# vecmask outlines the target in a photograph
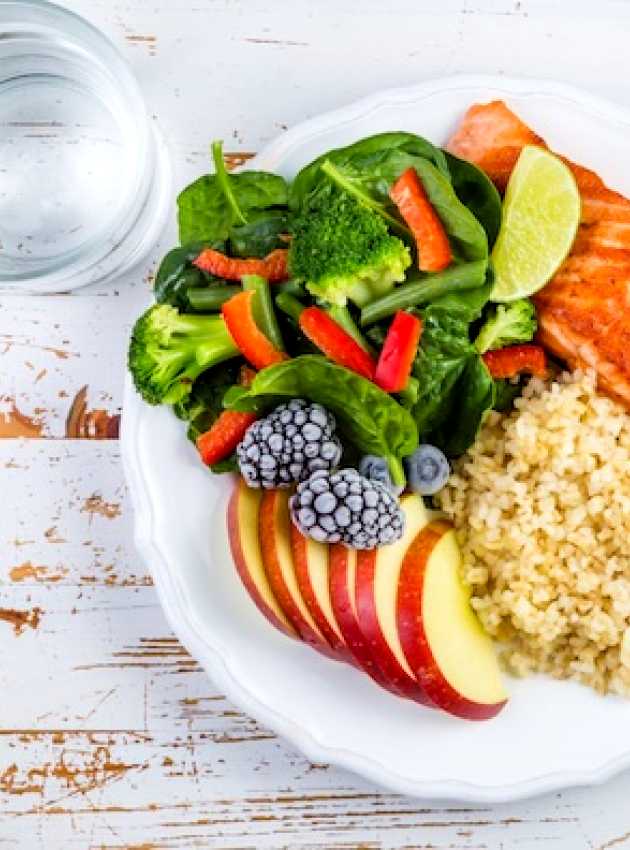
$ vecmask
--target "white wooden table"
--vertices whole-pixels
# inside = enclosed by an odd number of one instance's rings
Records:
[[[131,320],[150,299],[150,282],[156,259],[175,240],[172,226],[146,265],[114,286],[54,297],[3,297],[0,302],[0,599],[0,846],[25,850],[161,850],[165,848],[475,848],[597,850],[630,848],[630,774],[599,788],[574,790],[521,803],[498,806],[437,805],[385,793],[365,781],[327,765],[313,764],[225,700],[171,633],[160,610],[149,574],[133,550],[131,513],[116,439],[126,344]],[[137,73],[148,103],[171,144],[178,188],[208,168],[208,142],[219,136],[234,153],[253,152],[293,123],[381,88],[465,70],[545,76],[575,83],[630,105],[628,82],[630,3],[514,0],[199,0],[65,0],[69,6],[103,29],[119,46]],[[567,734],[580,734],[567,717]]]

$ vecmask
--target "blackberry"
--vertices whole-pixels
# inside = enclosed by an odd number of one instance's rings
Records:
[[[335,543],[340,542],[352,549],[371,549],[394,542],[401,537],[404,529],[404,516],[396,498],[381,482],[363,477],[355,469],[345,469],[332,474],[324,470],[319,470],[312,474],[309,479],[298,485],[297,491],[289,501],[292,520],[302,533],[320,542]]]
[[[242,475],[249,487],[269,489],[288,487],[295,482],[303,481],[317,470],[329,471],[337,467],[341,456],[341,445],[334,433],[336,426],[335,418],[323,406],[301,399],[294,399],[277,407],[266,417],[255,422],[249,427],[237,449],[237,460]]]

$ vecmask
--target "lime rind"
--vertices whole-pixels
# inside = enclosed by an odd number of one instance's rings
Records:
[[[504,199],[502,226],[492,254],[496,283],[491,295],[492,301],[507,302],[532,295],[541,289],[553,276],[571,250],[580,220],[581,206],[579,191],[573,175],[563,161],[543,148],[525,145],[510,178]]]

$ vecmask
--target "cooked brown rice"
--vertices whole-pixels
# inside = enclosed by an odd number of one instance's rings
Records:
[[[507,669],[520,676],[538,670],[559,678],[575,678],[601,691],[630,695],[630,417],[621,406],[595,392],[593,376],[576,371],[548,384],[533,378],[510,415],[491,414],[473,447],[456,464],[455,471],[439,499],[442,509],[453,519],[464,552],[465,576],[472,587],[472,602],[488,632],[502,642],[501,656]]]

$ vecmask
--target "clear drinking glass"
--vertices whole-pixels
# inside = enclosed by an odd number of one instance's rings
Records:
[[[137,262],[155,242],[164,224],[170,197],[170,169],[166,149],[149,118],[137,83],[121,56],[105,36],[77,15],[43,0],[0,0],[0,290],[7,292],[48,292],[63,291],[117,276]]]

